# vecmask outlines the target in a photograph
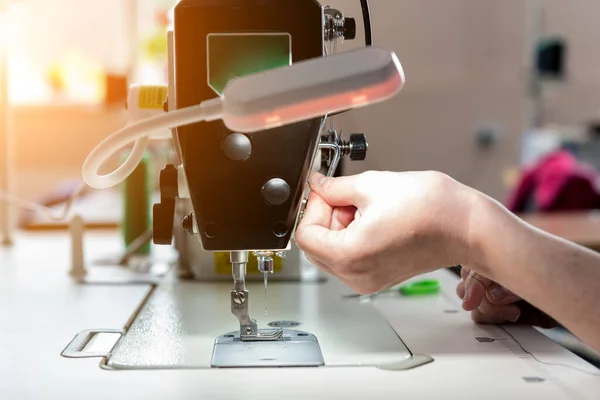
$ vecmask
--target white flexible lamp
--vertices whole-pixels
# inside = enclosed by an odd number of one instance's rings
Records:
[[[405,79],[401,65],[394,53],[379,47],[367,47],[361,49],[306,61],[233,80],[227,85],[221,97],[205,101],[198,105],[180,109],[133,123],[114,133],[100,143],[85,160],[82,171],[84,181],[90,186],[97,189],[105,189],[119,184],[131,174],[142,158],[150,134],[157,130],[169,129],[198,122],[221,119],[231,131],[245,133],[257,132],[330,114],[382,102],[396,95],[403,87]],[[104,162],[123,147],[135,141],[130,155],[123,165],[107,175],[99,175],[98,171]]]

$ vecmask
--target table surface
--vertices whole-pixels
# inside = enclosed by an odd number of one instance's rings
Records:
[[[0,398],[5,399],[84,399],[126,398],[132,399],[199,398],[215,399],[328,398],[491,398],[595,399],[600,391],[600,372],[530,327],[513,327],[477,326],[472,323],[468,314],[460,311],[460,302],[454,293],[456,277],[443,270],[430,275],[442,282],[442,293],[436,296],[415,299],[389,295],[379,296],[374,304],[414,354],[428,354],[436,360],[432,363],[409,371],[383,371],[375,368],[235,369],[132,371],[108,371],[100,368],[100,359],[69,359],[61,357],[61,352],[78,332],[93,328],[120,329],[129,326],[135,313],[145,302],[152,286],[148,284],[128,285],[79,285],[68,277],[70,246],[66,235],[57,233],[29,233],[17,235],[13,248],[0,248]],[[86,235],[85,250],[88,259],[120,251],[120,239],[115,233],[94,232]],[[203,310],[198,307],[199,319]]]
[[[563,213],[541,214],[526,214],[521,216],[523,220],[538,228],[555,235],[593,249],[600,250],[600,211],[593,211],[589,212],[577,212]]]

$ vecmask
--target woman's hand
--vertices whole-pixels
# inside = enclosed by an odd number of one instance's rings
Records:
[[[496,324],[515,323],[538,326],[547,329],[557,327],[557,322],[546,314],[524,301],[520,297],[493,281],[478,273],[462,267],[461,274],[461,279],[456,289],[458,295],[463,301],[463,309],[471,312],[473,321],[480,324]]]
[[[469,262],[469,229],[472,211],[477,198],[476,192],[440,173],[432,172],[399,173],[387,172],[368,172],[354,176],[328,179],[318,173],[311,178],[311,192],[306,210],[295,236],[298,245],[316,265],[339,278],[360,294],[370,294],[393,286],[411,277],[443,267]]]

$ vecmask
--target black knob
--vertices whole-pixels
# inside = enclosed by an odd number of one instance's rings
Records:
[[[354,40],[356,37],[356,21],[355,19],[350,17],[346,17],[345,19],[344,26],[344,38],[347,40]]]
[[[159,180],[161,197],[161,201],[165,199],[175,199],[178,195],[178,170],[174,165],[170,164],[165,166],[164,170],[161,170]]]
[[[366,155],[368,147],[367,139],[365,135],[360,133],[355,134],[351,134],[349,139],[350,149],[350,156],[351,160],[356,161],[362,161],[366,159]]]
[[[175,206],[175,202],[178,195],[178,175],[177,168],[172,165],[168,165],[160,172],[160,182],[161,202],[153,206],[153,240],[156,245],[169,245],[172,243],[174,222]]]
[[[153,242],[157,245],[171,245],[173,238],[174,213],[175,209],[175,200],[172,201],[155,204],[153,208]]]

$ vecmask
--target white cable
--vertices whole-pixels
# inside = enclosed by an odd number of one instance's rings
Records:
[[[98,145],[86,159],[82,169],[84,181],[93,188],[104,189],[120,184],[133,172],[141,160],[149,137],[154,132],[199,122],[221,119],[227,128],[234,132],[249,133],[262,131],[384,101],[396,95],[404,85],[404,72],[395,54],[384,49],[375,47],[367,48],[300,62],[288,67],[279,68],[231,80],[227,85],[221,97],[203,102],[199,105],[176,110],[137,121],[114,133]],[[102,165],[115,153],[132,142],[136,142],[127,160],[113,172],[102,176],[98,172]]]
[[[87,185],[82,181],[71,197],[67,200],[62,212],[57,213],[57,211],[45,206],[33,202],[22,200],[9,194],[0,191],[0,201],[4,201],[18,208],[35,212],[45,216],[54,221],[60,221],[65,219],[68,215],[75,201],[80,195]]]
[[[263,72],[230,81],[225,89],[222,97],[203,102],[199,105],[179,109],[133,122],[102,141],[87,157],[82,168],[83,179],[90,186],[97,189],[105,189],[122,183],[135,169],[142,159],[150,136],[155,132],[200,122],[221,119],[230,130],[245,133],[256,132],[294,123],[324,115],[380,102],[394,96],[404,85],[404,74],[396,55],[382,48],[370,47],[364,49],[301,62],[292,66]],[[113,172],[101,176],[98,171],[108,159],[131,142],[136,142],[127,160]]]
[[[301,62],[289,67],[280,68],[232,80],[225,89],[222,97],[205,101],[198,105],[179,109],[133,122],[102,141],[87,157],[82,168],[84,182],[69,200],[63,213],[57,217],[48,207],[18,199],[5,193],[0,193],[0,199],[20,207],[42,213],[53,219],[63,219],[69,212],[72,202],[84,188],[86,184],[95,189],[105,189],[122,183],[135,169],[142,159],[148,141],[155,132],[200,122],[221,119],[227,128],[234,132],[249,133],[258,132],[384,101],[396,95],[402,88],[405,82],[404,73],[395,53],[373,46],[366,48]],[[122,148],[134,142],[134,146],[127,160],[116,170],[106,175],[99,175],[99,170],[106,161]]]
[[[100,143],[88,156],[83,165],[82,172],[84,181],[94,189],[104,189],[112,187],[124,181],[135,169],[142,159],[148,142],[148,138],[154,131],[173,128],[199,122],[215,120],[221,118],[222,102],[220,98],[204,101],[199,105],[183,108],[135,122],[114,133]],[[98,171],[105,162],[119,150],[132,142],[136,142],[129,156],[123,164],[111,173],[104,175],[99,175]]]
[[[40,214],[54,221],[64,220],[69,214],[75,201],[87,186],[97,189],[103,189],[115,186],[127,178],[135,169],[142,159],[149,139],[162,139],[162,136],[156,137],[149,136],[158,130],[162,130],[197,122],[214,120],[220,118],[221,106],[221,99],[217,98],[204,102],[199,105],[181,109],[135,122],[116,132],[100,143],[88,156],[83,166],[83,182],[78,186],[73,194],[67,201],[62,211],[58,211],[34,202],[23,200],[4,192],[0,192],[0,200],[21,209],[32,211]],[[97,171],[107,160],[123,147],[127,145],[134,140],[134,145],[129,156],[121,166],[111,173],[103,176],[98,175]]]

